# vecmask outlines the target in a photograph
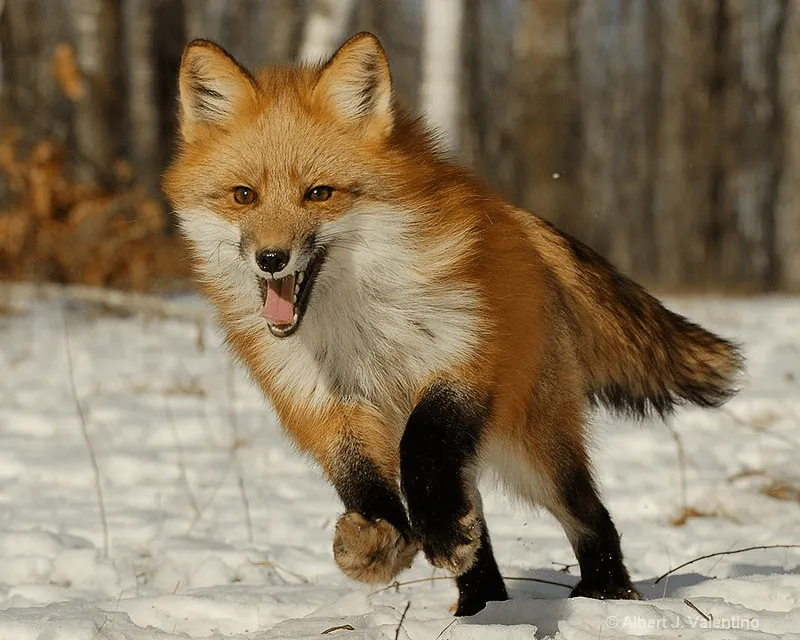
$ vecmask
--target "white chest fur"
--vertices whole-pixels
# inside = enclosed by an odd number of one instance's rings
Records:
[[[259,362],[252,365],[269,372],[279,389],[295,402],[317,408],[338,400],[369,403],[391,420],[405,419],[413,395],[430,376],[446,372],[471,355],[479,339],[479,322],[475,311],[477,292],[468,286],[454,287],[445,277],[461,254],[469,248],[469,240],[461,235],[443,239],[434,246],[422,250],[415,234],[413,218],[403,211],[371,208],[356,210],[320,229],[318,240],[329,247],[327,257],[316,279],[305,316],[297,332],[284,339],[274,337],[259,314],[261,303],[258,283],[239,252],[239,230],[207,210],[180,213],[182,226],[200,260],[202,275],[230,301],[228,320],[261,345]]]
[[[297,399],[314,405],[337,399],[370,403],[389,417],[403,418],[410,409],[408,402],[425,379],[438,372],[445,372],[470,355],[477,341],[476,292],[467,287],[457,288],[443,284],[439,275],[452,267],[454,256],[464,249],[463,238],[455,238],[434,249],[422,250],[415,245],[413,231],[405,214],[383,210],[353,212],[323,230],[320,235],[323,241],[330,237],[330,249],[325,263],[317,278],[303,323],[296,334],[285,340],[271,340],[265,343],[265,356],[278,373],[279,384]]]

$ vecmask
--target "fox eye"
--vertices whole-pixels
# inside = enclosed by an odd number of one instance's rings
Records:
[[[316,186],[308,190],[305,195],[305,200],[312,202],[324,202],[330,198],[334,190],[332,187],[323,185],[319,186]]]
[[[257,198],[257,194],[255,190],[245,186],[236,186],[233,191],[235,200],[238,204],[247,205],[254,203]]]

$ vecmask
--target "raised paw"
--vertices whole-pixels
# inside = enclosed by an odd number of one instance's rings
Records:
[[[455,521],[448,527],[436,531],[424,532],[423,537],[423,550],[429,561],[433,566],[447,570],[455,576],[460,576],[472,568],[475,563],[481,543],[482,528],[480,519],[476,511],[472,510],[465,516]]]
[[[389,522],[382,519],[368,520],[356,512],[347,512],[339,518],[336,527],[333,546],[335,560],[344,574],[353,579],[370,584],[384,584],[389,582],[401,571],[410,567],[414,557],[419,549],[418,542],[410,540]]]

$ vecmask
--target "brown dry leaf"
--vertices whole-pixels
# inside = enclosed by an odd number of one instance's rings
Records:
[[[143,291],[167,287],[177,279],[184,287],[189,281],[189,266],[185,250],[179,238],[166,236],[167,219],[163,206],[134,184],[111,190],[101,189],[98,185],[72,182],[68,177],[63,148],[49,140],[38,140],[25,155],[18,150],[19,132],[13,129],[0,133],[0,178],[7,179],[11,187],[12,205],[7,211],[0,211],[0,279],[43,280],[137,289]]]
[[[761,493],[769,497],[780,500],[800,503],[800,483],[785,481],[779,481],[775,480],[761,489]]]
[[[5,259],[14,259],[18,258],[24,247],[26,238],[31,230],[31,225],[30,218],[24,210],[13,210],[0,215],[0,238],[2,238],[2,244],[0,244],[0,268],[4,267],[9,267],[11,265],[2,265]]]
[[[21,132],[17,127],[12,127],[4,132],[0,138],[0,172],[5,174],[10,189],[15,192],[21,192],[24,188],[24,178],[23,163],[18,157],[18,151],[17,147],[21,136]]]
[[[130,183],[133,179],[133,169],[131,164],[126,159],[118,158],[114,163],[112,168],[115,178],[122,183]]]
[[[60,89],[65,96],[73,101],[79,100],[83,95],[84,91],[83,78],[73,47],[67,43],[60,43],[55,49],[52,60],[52,73]]]

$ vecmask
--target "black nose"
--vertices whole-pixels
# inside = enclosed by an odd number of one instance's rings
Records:
[[[282,270],[288,264],[290,257],[288,252],[281,250],[263,248],[256,251],[255,256],[257,265],[264,271],[273,274]]]

